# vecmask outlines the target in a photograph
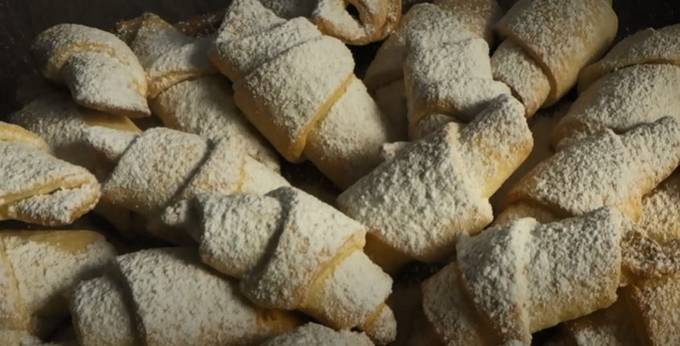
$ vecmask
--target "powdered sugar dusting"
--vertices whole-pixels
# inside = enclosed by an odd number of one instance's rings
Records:
[[[357,333],[349,331],[336,331],[327,327],[314,323],[309,323],[291,332],[273,338],[261,345],[266,346],[283,346],[306,345],[346,346],[372,346],[373,344],[367,336],[361,333]]]

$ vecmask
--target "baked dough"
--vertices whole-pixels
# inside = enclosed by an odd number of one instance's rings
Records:
[[[336,329],[348,329],[359,327],[377,343],[386,344],[394,340],[396,333],[396,323],[392,312],[385,302],[391,291],[392,279],[363,253],[367,228],[310,195],[291,187],[282,187],[263,195],[244,194],[230,196],[202,195],[193,200],[181,202],[166,212],[166,217],[186,216],[181,224],[198,240],[201,259],[216,270],[239,279],[242,293],[258,306],[302,311]]]
[[[347,215],[369,226],[368,253],[374,261],[390,271],[410,260],[429,262],[440,261],[450,254],[459,235],[478,233],[493,220],[493,215],[488,199],[524,160],[528,156],[533,144],[532,136],[525,119],[523,106],[512,97],[505,95],[494,101],[470,123],[464,126],[454,122],[447,125],[421,140],[408,145],[397,153],[393,159],[387,161],[345,191],[338,199],[338,207]]]
[[[70,224],[93,208],[99,199],[101,193],[99,184],[94,176],[84,168],[76,166],[56,158],[49,153],[47,145],[40,137],[18,126],[0,122],[0,190],[0,220],[15,220],[49,226],[54,226]]]
[[[494,78],[507,84],[526,107],[528,117],[532,116],[538,108],[552,105],[565,95],[576,83],[580,70],[603,55],[614,39],[618,28],[618,19],[613,9],[611,0],[520,0],[505,14],[498,24],[497,31],[505,40],[494,53],[491,60]]]
[[[31,50],[44,77],[48,79],[68,86],[75,101],[82,106],[109,113],[133,117],[141,117],[151,115],[146,101],[147,83],[143,69],[135,55],[126,44],[112,34],[98,29],[76,24],[59,24],[48,29],[39,34],[34,41]]]
[[[309,323],[290,332],[273,338],[262,344],[262,346],[296,346],[313,345],[336,346],[370,346],[374,345],[369,338],[362,334],[344,330],[342,331],[336,331],[330,328],[314,323]]]
[[[111,272],[91,280],[81,282],[74,290],[71,306],[74,326],[79,342],[84,345],[121,346],[134,346],[139,344],[176,346],[185,345],[252,345],[292,329],[300,324],[294,316],[280,311],[255,308],[245,301],[237,292],[237,285],[232,281],[217,275],[207,267],[201,264],[194,248],[159,248],[130,253],[116,258]]]
[[[4,280],[0,280],[0,329],[6,329],[25,332],[43,338],[49,336],[68,316],[68,295],[77,282],[101,271],[115,255],[115,251],[102,235],[91,231],[0,231],[0,269]]]

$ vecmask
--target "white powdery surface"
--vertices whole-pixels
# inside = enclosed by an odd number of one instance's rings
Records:
[[[238,295],[236,285],[231,281],[224,279],[200,264],[197,256],[194,250],[185,248],[167,248],[163,249],[146,250],[118,257],[117,262],[125,279],[125,284],[129,285],[135,311],[140,321],[139,332],[146,343],[160,345],[204,345],[249,344],[270,336],[273,332],[259,315],[259,311],[249,305]]]
[[[664,345],[670,345],[680,343],[680,336],[677,331],[677,326],[680,325],[680,277],[676,274],[662,278],[649,280],[633,286],[631,296],[636,311],[640,313],[640,317],[646,335],[642,335],[642,339],[649,344]]]
[[[293,331],[273,338],[262,344],[262,346],[296,346],[313,345],[336,346],[372,346],[373,344],[369,338],[364,333],[357,333],[345,330],[341,331],[337,331],[319,324],[313,323],[309,323]]]
[[[639,230],[648,237],[662,243],[680,239],[680,211],[677,207],[680,203],[680,174],[674,173],[651,192],[642,199],[642,216],[639,222]]]

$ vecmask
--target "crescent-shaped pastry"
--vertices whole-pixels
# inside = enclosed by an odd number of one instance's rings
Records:
[[[255,308],[239,295],[234,282],[217,275],[207,267],[201,264],[195,250],[188,248],[161,248],[141,251],[120,256],[115,259],[112,271],[100,277],[82,282],[75,288],[71,302],[74,327],[79,341],[83,345],[122,346],[135,346],[139,344],[175,346],[186,345],[252,345],[295,328],[299,323],[295,317],[285,312]]]
[[[397,331],[392,310],[384,303],[391,291],[392,279],[367,257],[363,251],[366,228],[333,208],[300,190],[283,186],[264,195],[236,195],[232,196],[202,195],[191,201],[181,203],[174,208],[184,209],[184,204],[189,202],[189,220],[184,221],[185,227],[199,241],[199,252],[203,261],[220,272],[239,279],[242,293],[258,306],[290,310],[300,310],[336,329],[360,328],[377,343],[386,344],[394,340]],[[167,214],[182,214],[170,209]]]
[[[85,169],[55,158],[48,151],[47,144],[38,136],[18,126],[0,122],[0,220],[16,220],[48,226],[66,225],[72,223],[81,216],[93,209],[100,197],[100,187],[95,177]]]
[[[622,40],[601,60],[585,68],[580,77],[580,95],[555,131],[554,142],[557,146],[564,146],[607,128],[617,132],[623,132],[641,124],[651,123],[665,116],[672,116],[679,120],[678,111],[680,100],[676,94],[680,84],[680,25],[673,25],[658,30],[648,29],[641,31]]]
[[[288,184],[285,179],[261,163],[240,150],[227,140],[222,140],[216,143],[195,135],[164,128],[152,128],[139,135],[99,127],[86,130],[88,145],[107,157],[115,164],[115,168],[102,185],[102,200],[111,205],[131,211],[147,218],[147,230],[157,237],[176,243],[184,243],[191,240],[185,234],[173,231],[155,223],[159,215],[168,204],[178,199],[190,198],[198,194],[207,192],[229,194],[243,192],[263,193]]]
[[[612,6],[612,0],[520,0],[507,12],[498,24],[497,31],[505,40],[494,53],[491,60],[494,78],[507,84],[527,109],[527,117],[531,116],[541,107],[552,105],[565,95],[576,83],[579,73],[585,66],[601,56],[612,42],[617,32],[618,20]]]
[[[408,145],[399,151],[394,158],[384,163],[341,194],[338,199],[338,207],[349,216],[369,227],[368,252],[371,258],[389,271],[411,260],[431,262],[445,259],[453,250],[453,246],[460,235],[477,233],[490,223],[493,217],[489,198],[524,160],[532,149],[533,139],[524,116],[524,109],[518,101],[508,95],[500,97],[492,103],[470,123],[462,127],[456,123],[450,123],[421,140]]]
[[[672,118],[667,117],[650,124],[641,125],[623,134],[617,134],[609,130],[605,130],[596,135],[566,147],[538,165],[518,182],[511,190],[506,201],[508,205],[496,219],[495,223],[502,223],[515,218],[530,216],[544,222],[567,216],[578,215],[606,206],[617,208],[633,220],[639,220],[642,213],[642,197],[653,189],[673,172],[680,162],[680,125]]]
[[[102,235],[89,231],[0,231],[0,273],[4,273],[0,282],[0,329],[24,331],[42,338],[50,335],[58,325],[68,318],[68,296],[72,288],[81,280],[102,270],[115,255],[115,251]]]
[[[59,24],[44,31],[36,37],[31,48],[33,54],[43,75],[48,79],[68,86],[75,101],[82,106],[105,112],[133,117],[141,117],[151,115],[146,101],[147,83],[143,69],[135,55],[126,44],[112,34],[98,29],[76,24]]]
[[[255,0],[235,0],[229,8],[216,41],[213,61],[233,82],[235,102],[251,122],[288,161],[297,162],[308,159],[340,187],[348,186],[375,167],[380,161],[379,155],[380,145],[393,140],[393,130],[389,121],[379,110],[363,84],[353,73],[354,61],[350,51],[337,39],[322,35],[315,26],[304,18],[285,20],[279,17]]]

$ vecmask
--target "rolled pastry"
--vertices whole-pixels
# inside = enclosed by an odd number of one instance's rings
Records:
[[[112,34],[98,29],[76,24],[59,24],[44,31],[35,38],[31,50],[44,77],[52,81],[64,84],[70,89],[73,99],[80,105],[104,112],[133,117],[141,117],[151,115],[146,101],[147,83],[143,69],[135,55],[126,44]]]
[[[337,331],[319,324],[313,323],[308,323],[290,332],[275,337],[262,344],[262,346],[296,346],[313,345],[336,346],[371,346],[375,344],[363,333],[357,333],[345,330]]]
[[[532,333],[610,306],[617,300],[617,288],[627,283],[628,264],[627,251],[641,250],[626,241],[632,226],[617,209],[602,208],[593,212],[551,223],[541,224],[531,218],[515,220],[508,225],[490,228],[476,237],[462,239],[456,246],[457,259],[423,284],[423,307],[428,321],[442,341],[450,345],[492,345],[509,343],[530,344]]]
[[[302,191],[288,187],[283,187],[262,195],[247,194],[228,196],[202,195],[191,201],[189,215],[194,215],[195,221],[187,223],[187,230],[197,230],[201,259],[216,270],[241,280],[241,292],[258,306],[290,310],[300,310],[336,329],[360,328],[379,344],[386,344],[394,340],[396,333],[396,324],[392,310],[384,303],[391,291],[392,279],[364,254],[366,227]]]
[[[20,110],[8,116],[7,121],[19,125],[36,134],[46,141],[51,151],[56,157],[74,164],[85,167],[101,180],[109,174],[113,167],[106,159],[98,156],[96,152],[87,149],[83,144],[85,136],[83,130],[93,126],[100,126],[134,133],[142,132],[129,118],[123,116],[103,113],[78,106],[67,95],[60,93],[51,93],[35,99]]]
[[[677,331],[680,326],[680,276],[675,275],[647,280],[623,289],[617,303],[608,308],[566,323],[561,327],[563,340],[571,344],[580,346],[611,345],[619,346],[650,345],[671,345],[680,343],[680,337]]]
[[[608,128],[616,132],[626,131],[640,124],[651,123],[665,116],[674,116],[677,120],[680,101],[676,94],[680,84],[680,25],[673,25],[658,30],[646,29],[626,38],[620,42],[601,60],[585,68],[581,74],[579,88],[581,93],[554,133],[554,142],[560,147]]]
[[[338,40],[321,34],[310,22],[303,18],[283,20],[254,0],[236,0],[229,7],[213,52],[213,61],[233,82],[235,102],[247,117],[287,160],[294,162],[308,159],[341,188],[349,185],[372,169],[380,162],[379,149],[382,144],[393,139],[393,131],[390,122],[379,110],[363,84],[353,73],[354,63],[350,51]]]
[[[18,126],[0,122],[0,220],[15,220],[49,226],[54,226],[70,224],[83,215],[94,208],[101,194],[99,184],[94,176],[85,169],[55,158],[48,151],[47,144],[38,136]]]
[[[306,0],[301,1],[289,0],[259,0],[263,5],[273,11],[277,16],[288,19],[299,17],[306,17],[316,24],[320,31],[327,35],[335,37],[348,44],[357,45],[363,45],[373,42],[382,40],[396,28],[401,18],[402,8],[401,0],[377,0],[373,1],[361,0],[320,0],[316,1]],[[349,8],[357,12],[352,13]]]
[[[115,162],[115,167],[110,175],[102,184],[102,200],[116,207],[123,208],[148,218],[147,230],[157,237],[176,243],[184,243],[190,240],[181,232],[176,232],[156,224],[157,217],[168,204],[176,199],[190,198],[199,193],[207,192],[229,194],[243,192],[263,193],[288,184],[284,178],[234,146],[231,141],[223,140],[216,143],[195,135],[164,128],[152,128],[139,135],[99,127],[86,130],[88,145]]]
[[[508,11],[498,24],[497,31],[505,40],[494,53],[491,60],[494,78],[507,84],[526,107],[528,117],[533,115],[537,109],[554,104],[575,85],[581,69],[601,56],[612,42],[616,34],[618,26],[618,19],[612,8],[612,0],[567,0],[563,1],[541,0],[520,0]]]
[[[100,277],[82,282],[75,288],[70,305],[75,331],[81,345],[119,346],[154,345],[252,345],[295,328],[299,323],[295,317],[284,312],[254,308],[238,294],[235,283],[218,275],[200,263],[195,250],[187,248],[162,248],[141,251],[120,256],[114,260],[112,271]]]
[[[208,52],[212,42],[207,38],[195,38],[187,36],[156,15],[147,13],[140,17],[119,24],[119,31],[129,37],[129,43],[133,52],[138,56],[149,81],[149,103],[155,115],[159,117],[165,126],[182,131],[192,133],[214,140],[227,139],[240,146],[242,150],[273,169],[279,170],[278,161],[273,151],[249,123],[233,103],[231,89],[225,79],[220,76],[208,59]]]
[[[510,91],[506,85],[493,80],[491,69],[488,44],[483,39],[467,29],[459,20],[451,19],[450,10],[428,4],[421,4],[413,7],[410,11],[418,21],[418,25],[412,25],[405,34],[407,54],[404,63],[404,74],[405,90],[408,107],[409,133],[411,138],[417,138],[427,133],[422,127],[435,128],[443,122],[439,118],[434,126],[428,124],[433,116],[441,118],[447,115],[453,121],[468,122],[491,101],[503,94],[509,95]]]
[[[616,207],[633,220],[639,220],[642,213],[642,197],[653,189],[673,172],[680,162],[680,126],[673,118],[663,118],[653,123],[642,125],[620,135],[605,129],[597,135],[580,141],[563,149],[539,164],[513,187],[509,193],[506,201],[508,206],[496,219],[495,223],[502,223],[515,218],[531,216],[543,222],[567,216],[578,215],[605,206]]]
[[[408,145],[397,153],[393,159],[387,161],[345,191],[338,199],[338,207],[349,216],[369,227],[368,253],[378,263],[389,271],[409,260],[432,262],[445,259],[452,251],[456,240],[460,235],[477,233],[492,221],[493,215],[488,199],[523,161],[528,156],[533,144],[532,136],[525,119],[522,105],[512,97],[505,95],[494,101],[470,123],[463,127],[456,123],[451,123],[421,140]]]
[[[49,336],[59,324],[68,317],[68,296],[73,286],[79,281],[95,274],[102,269],[115,255],[114,249],[101,234],[89,231],[0,231],[0,272],[3,278],[0,282],[0,329],[23,331],[42,338]]]

